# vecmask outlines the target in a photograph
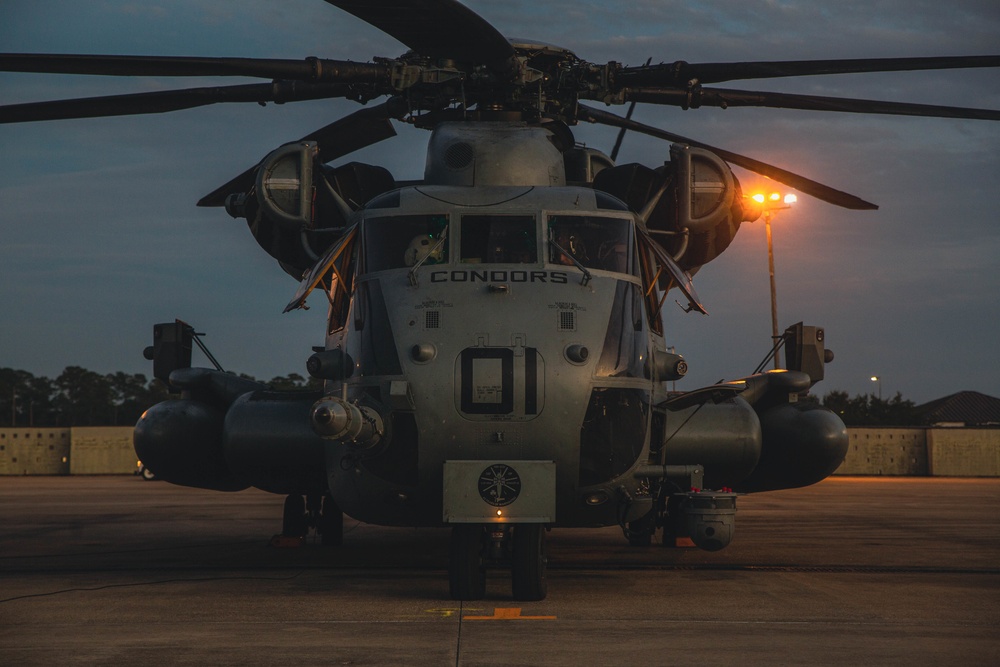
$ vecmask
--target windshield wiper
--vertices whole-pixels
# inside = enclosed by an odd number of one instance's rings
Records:
[[[549,240],[549,245],[555,248],[564,256],[570,259],[575,266],[583,272],[583,277],[581,281],[581,285],[586,286],[592,278],[592,275],[586,267],[580,262],[569,252],[560,245],[551,237]]]

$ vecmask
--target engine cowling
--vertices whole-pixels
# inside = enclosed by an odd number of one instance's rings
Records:
[[[349,215],[375,196],[395,188],[395,181],[385,168],[354,162],[333,169],[321,164],[316,142],[297,142],[280,147],[264,158],[256,170],[254,186],[246,193],[230,195],[226,201],[226,210],[233,217],[246,219],[251,233],[257,242],[268,254],[277,259],[284,270],[298,280],[338,237],[338,232],[345,227]]]
[[[634,211],[646,211],[646,227],[683,269],[693,274],[702,266],[715,259],[729,247],[743,221],[754,219],[759,213],[745,208],[739,181],[725,162],[711,151],[674,144],[670,149],[671,160],[655,170],[639,164],[627,164],[605,169],[595,175],[593,187],[622,199]]]

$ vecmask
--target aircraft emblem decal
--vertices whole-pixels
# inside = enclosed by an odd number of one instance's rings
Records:
[[[504,464],[495,464],[486,468],[480,476],[478,487],[481,498],[490,505],[497,507],[502,507],[513,503],[520,494],[521,486],[521,479],[513,468]]]

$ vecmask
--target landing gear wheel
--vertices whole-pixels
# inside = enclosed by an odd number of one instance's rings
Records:
[[[485,532],[483,526],[476,524],[464,524],[453,527],[450,545],[449,581],[451,598],[457,600],[477,600],[485,597],[486,582],[484,553],[485,541]]]
[[[652,541],[652,537],[656,529],[656,516],[654,512],[650,512],[649,514],[637,520],[628,523],[626,534],[630,546],[639,547],[647,547],[651,545]]]
[[[323,498],[322,505],[322,509],[317,521],[317,529],[321,536],[321,543],[325,546],[338,546],[342,545],[343,539],[343,513],[333,499],[330,494],[326,494]]]
[[[544,599],[547,594],[547,580],[546,576],[547,562],[544,525],[538,524],[518,524],[513,527],[512,544],[512,591],[514,600],[523,601],[536,601]]]
[[[302,495],[293,494],[287,496],[284,502],[282,529],[282,535],[286,537],[293,537],[300,538],[305,537],[308,531],[308,515],[306,514],[305,501]]]

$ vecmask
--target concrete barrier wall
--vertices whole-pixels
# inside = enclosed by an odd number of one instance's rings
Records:
[[[69,473],[70,441],[70,429],[62,428],[0,428],[0,475],[64,475]]]
[[[70,438],[70,475],[133,473],[136,469],[136,456],[133,446],[133,427],[72,427]]]
[[[834,474],[847,475],[882,475],[923,476],[928,474],[927,428],[848,428],[849,448],[844,462]]]
[[[133,427],[18,428],[0,428],[0,475],[45,475],[133,473],[136,469],[136,457],[132,444]]]
[[[1000,476],[1000,429],[942,429],[928,429],[927,440],[929,474],[937,476],[958,476],[991,477]]]
[[[1000,429],[952,428],[848,428],[849,448],[844,462],[834,474],[843,475],[879,475],[1000,477]]]

